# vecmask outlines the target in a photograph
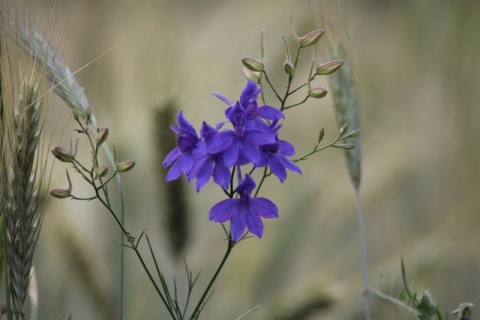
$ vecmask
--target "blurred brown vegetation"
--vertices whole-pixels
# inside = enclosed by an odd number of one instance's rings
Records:
[[[444,309],[453,309],[462,301],[480,301],[480,280],[475,279],[479,270],[480,182],[480,109],[477,88],[480,81],[479,45],[480,1],[377,1],[345,1],[344,7],[361,110],[363,169],[362,193],[366,223],[371,287],[399,296],[400,256],[404,257],[410,281],[420,290],[427,289]],[[278,86],[284,85],[282,33],[293,43],[287,14],[292,14],[300,34],[322,26],[317,24],[318,13],[309,1],[266,0],[258,1],[164,1],[142,0],[68,1],[59,3],[57,26],[59,40],[65,28],[68,39],[63,54],[75,70],[114,46],[112,51],[77,74],[94,108],[100,126],[108,126],[121,158],[133,158],[138,162],[134,170],[124,175],[128,229],[137,235],[146,227],[164,269],[182,280],[183,269],[170,258],[162,199],[165,183],[157,180],[160,165],[156,152],[155,110],[172,102],[179,106],[198,129],[203,119],[212,123],[222,118],[224,105],[208,93],[214,90],[236,100],[244,84],[240,60],[244,56],[259,58],[259,34],[264,30],[268,56],[267,67]],[[328,150],[301,164],[304,176],[290,174],[284,185],[271,178],[261,192],[280,206],[280,219],[266,222],[264,238],[247,240],[237,247],[215,286],[215,292],[203,315],[204,319],[232,319],[261,304],[244,319],[285,319],[303,306],[313,306],[314,312],[304,319],[362,319],[361,278],[357,226],[353,198],[342,151]],[[114,319],[118,317],[119,232],[108,213],[94,203],[51,200],[46,214],[36,264],[40,294],[40,319],[54,319],[57,314],[73,313],[75,319]],[[198,194],[188,185],[191,207],[190,238],[185,254],[190,268],[202,272],[198,286],[203,286],[221,258],[225,246],[222,228],[208,221],[208,209],[223,198],[223,193],[211,184]],[[288,112],[282,137],[296,144],[299,156],[311,150],[320,128],[326,128],[326,140],[333,139],[337,131],[330,96],[314,101]],[[127,251],[126,319],[165,319],[165,311],[132,253]],[[414,319],[410,314],[376,296],[372,297],[374,319]],[[57,162],[51,186],[65,185],[64,166]],[[78,178],[74,183],[74,191],[89,193]],[[68,142],[71,128],[67,126],[62,143]],[[311,56],[302,56],[306,70]],[[327,86],[325,77],[315,83]]]

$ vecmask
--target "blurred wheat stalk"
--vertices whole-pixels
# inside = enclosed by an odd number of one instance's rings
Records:
[[[48,84],[45,80],[45,66],[39,65],[37,60],[20,48],[18,32],[12,34],[12,17],[25,17],[17,2],[0,1],[0,42],[1,46],[0,71],[0,117],[1,161],[0,166],[1,196],[0,209],[3,222],[3,236],[6,266],[7,313],[8,319],[24,319],[24,306],[32,273],[33,259],[43,220],[45,196],[43,188],[49,179],[46,160],[46,149],[41,138],[47,95],[43,94],[48,91]],[[26,37],[29,30],[25,27]]]
[[[349,43],[342,1],[328,0],[317,0],[312,2],[316,16],[323,28],[325,27],[328,46],[327,55],[327,60],[339,60],[343,61],[342,67],[328,78],[333,97],[336,117],[339,128],[347,124],[350,130],[359,130],[359,113],[357,94],[353,72],[352,61],[349,50]],[[367,248],[365,238],[364,217],[359,193],[361,180],[361,153],[360,138],[357,137],[348,141],[356,147],[345,151],[346,160],[350,178],[354,189],[358,223],[359,225],[359,237],[364,293],[365,320],[371,319],[369,294],[367,252]]]

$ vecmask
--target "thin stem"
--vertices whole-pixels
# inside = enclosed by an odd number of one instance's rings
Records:
[[[366,245],[363,212],[359,192],[359,186],[354,186],[355,198],[357,214],[358,221],[359,227],[359,235],[360,247],[361,259],[362,271],[363,287],[364,291],[363,292],[365,312],[365,320],[371,320],[370,303],[370,294],[368,282],[368,273],[367,256]]]
[[[223,267],[233,248],[235,244],[231,239],[230,240],[229,238],[226,252],[221,262],[213,276],[204,292],[196,306],[190,318],[188,319],[192,320],[197,319],[199,315],[204,301],[207,297],[212,286]]]

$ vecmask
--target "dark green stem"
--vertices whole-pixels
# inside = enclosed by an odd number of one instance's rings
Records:
[[[227,249],[225,254],[221,262],[213,276],[204,292],[196,306],[190,318],[189,319],[191,320],[198,319],[202,306],[209,293],[212,286],[221,271],[235,244],[231,239],[229,239]]]

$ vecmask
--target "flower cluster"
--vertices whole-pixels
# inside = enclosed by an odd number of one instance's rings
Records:
[[[287,169],[301,174],[300,168],[287,158],[295,154],[294,146],[289,142],[279,139],[279,132],[282,126],[279,121],[285,117],[280,110],[267,105],[259,106],[257,100],[261,90],[253,81],[248,81],[237,102],[233,102],[221,94],[212,93],[229,106],[225,111],[225,120],[214,127],[203,121],[199,136],[193,126],[185,118],[182,111],[177,116],[178,124],[170,126],[178,137],[178,144],[167,156],[162,164],[166,167],[172,166],[166,177],[167,181],[175,180],[183,173],[188,181],[195,180],[197,193],[212,178],[215,183],[224,189],[230,198],[222,201],[210,209],[210,220],[221,223],[230,221],[230,234],[232,239],[235,243],[242,238],[246,229],[257,237],[261,237],[263,233],[263,224],[261,218],[273,218],[278,217],[278,209],[274,203],[267,199],[258,197],[252,197],[252,192],[255,188],[255,183],[249,175],[241,176],[241,166],[251,165],[255,168],[266,167],[282,182],[286,179]],[[237,170],[238,182],[236,189],[228,191],[233,184],[235,170]],[[227,122],[231,124],[231,128],[224,128]]]

